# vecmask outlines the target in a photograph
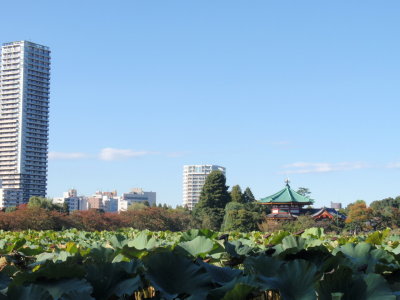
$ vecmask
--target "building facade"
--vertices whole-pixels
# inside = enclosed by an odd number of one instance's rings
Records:
[[[0,72],[0,173],[1,187],[0,196],[1,200],[0,207],[15,206],[27,202],[31,196],[46,196],[47,180],[47,163],[49,116],[50,54],[48,47],[25,41],[19,41],[3,44],[1,49]]]
[[[336,209],[334,210],[338,210],[342,209],[342,203],[335,202],[331,202],[331,208]]]
[[[53,198],[53,203],[62,205],[67,204],[70,212],[77,210],[82,210],[95,209],[102,210],[105,212],[111,212],[126,211],[131,203],[141,203],[148,202],[150,206],[156,205],[156,192],[146,192],[139,188],[134,188],[129,193],[125,193],[120,196],[119,197],[116,190],[109,192],[97,191],[90,196],[78,196],[77,189],[71,189],[63,193],[63,197]],[[1,200],[1,193],[0,198]]]
[[[185,165],[183,168],[183,206],[188,208],[188,209],[192,210],[199,200],[201,191],[204,184],[207,176],[213,171],[217,170],[222,172],[226,177],[226,168],[221,166],[215,165]]]
[[[88,203],[88,209],[99,209],[104,210],[103,198],[102,196],[92,195],[94,196],[89,196],[87,201]]]
[[[123,194],[119,200],[118,209],[118,211],[125,211],[127,210],[129,205],[133,203],[142,203],[147,202],[151,206],[156,205],[156,192],[146,192],[141,188],[134,188],[128,193],[123,193]]]
[[[87,201],[86,197],[82,196],[78,196],[77,191],[76,189],[71,189],[67,191],[69,192],[64,192],[62,197],[57,198],[53,198],[53,203],[63,205],[63,204],[67,204],[69,212],[72,212],[76,210],[87,210]]]
[[[106,212],[117,212],[118,210],[118,203],[119,201],[117,195],[117,191],[108,192],[96,191],[97,192],[93,195],[88,197],[87,200],[87,205],[88,209],[98,209],[102,210]]]

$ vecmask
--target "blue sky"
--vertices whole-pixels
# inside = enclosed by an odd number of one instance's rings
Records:
[[[2,2],[2,13],[0,17],[0,42],[28,40],[49,46],[52,51],[52,64],[48,196],[59,196],[69,188],[76,187],[79,193],[88,195],[97,190],[117,190],[121,193],[135,187],[156,191],[158,200],[172,205],[180,204],[182,200],[182,168],[184,164],[214,163],[227,167],[227,185],[249,186],[257,198],[264,197],[281,189],[288,175],[294,188],[301,186],[310,188],[317,206],[329,205],[331,201],[347,204],[358,199],[369,201],[400,195],[400,141],[399,137],[400,85],[400,25],[398,1],[122,1],[37,1]]]

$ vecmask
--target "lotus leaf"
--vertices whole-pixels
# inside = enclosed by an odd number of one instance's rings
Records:
[[[160,252],[158,253],[153,253],[144,258],[144,263],[147,268],[146,276],[157,291],[158,290],[165,299],[173,299],[181,295],[205,296],[212,287],[212,279],[206,270],[192,261],[182,256],[180,256],[172,252]]]

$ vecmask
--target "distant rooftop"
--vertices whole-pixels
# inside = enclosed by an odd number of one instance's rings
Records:
[[[29,44],[38,48],[45,50],[49,50],[51,49],[47,46],[41,45],[33,42],[22,40],[24,41],[17,41],[5,43],[3,43],[3,46],[7,46],[16,45],[25,44],[23,43]]]

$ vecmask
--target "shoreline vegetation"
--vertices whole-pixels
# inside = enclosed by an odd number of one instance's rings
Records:
[[[396,206],[400,200],[398,196],[396,199],[387,199],[373,202],[368,208],[364,201],[357,201],[340,212],[347,216],[346,221],[335,219],[314,220],[310,215],[301,215],[296,220],[272,222],[266,218],[267,213],[258,205],[251,203],[242,204],[233,202],[229,202],[224,209],[204,208],[200,211],[190,211],[181,207],[173,208],[165,206],[161,207],[150,207],[142,204],[138,205],[133,205],[126,211],[118,213],[111,213],[96,209],[92,209],[84,211],[75,211],[70,213],[57,206],[49,207],[26,204],[10,210],[0,211],[0,230],[8,231],[35,230],[53,230],[58,231],[75,228],[79,230],[91,231],[116,230],[123,228],[133,228],[138,230],[167,231],[175,232],[206,228],[216,231],[229,231],[250,232],[254,231],[273,232],[282,230],[294,233],[303,230],[314,227],[319,227],[324,229],[326,233],[341,234],[351,234],[364,233],[391,228],[395,231],[399,230],[400,223],[399,210]]]

